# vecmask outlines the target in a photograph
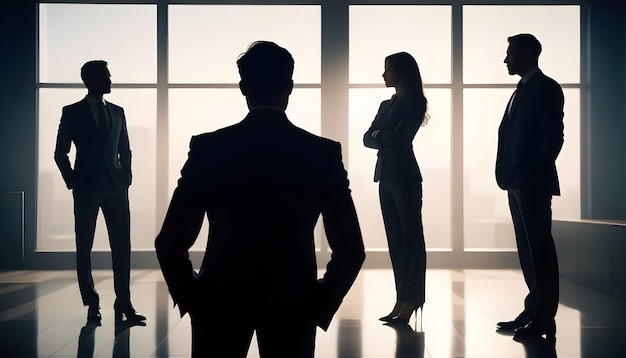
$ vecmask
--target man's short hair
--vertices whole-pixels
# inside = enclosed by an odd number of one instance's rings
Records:
[[[507,39],[510,44],[513,44],[520,49],[524,51],[528,51],[534,58],[538,58],[542,50],[542,46],[535,36],[531,34],[520,34],[511,36]]]
[[[80,75],[83,82],[88,86],[88,82],[93,78],[94,74],[98,72],[99,69],[108,65],[107,61],[101,60],[93,60],[87,62],[82,66]]]
[[[246,52],[238,58],[237,63],[241,80],[247,83],[249,90],[253,91],[252,95],[264,98],[274,98],[283,94],[285,86],[291,83],[294,67],[294,61],[292,55],[285,49],[273,42],[267,41],[258,41],[251,44]]]

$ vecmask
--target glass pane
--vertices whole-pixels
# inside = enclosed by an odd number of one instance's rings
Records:
[[[87,60],[102,59],[108,61],[114,83],[156,83],[156,5],[149,5],[41,4],[39,18],[39,41],[40,83],[82,83],[80,76],[80,68]]]
[[[37,249],[45,251],[51,250],[74,251],[74,221],[72,192],[67,190],[53,158],[56,138],[62,107],[81,100],[85,94],[85,89],[39,89],[39,116],[38,141],[39,145],[38,182],[38,220]],[[156,123],[156,91],[151,89],[115,89],[105,99],[124,107],[127,122],[132,153],[133,183],[129,190],[131,213],[131,234],[133,250],[152,250],[154,246],[153,242],[156,235]],[[95,251],[110,251],[104,217],[100,214],[97,221],[94,247]],[[75,152],[73,145],[69,159],[73,163]]]
[[[214,131],[220,128],[237,123],[246,116],[247,110],[245,100],[238,89],[170,89],[169,94],[169,126],[168,130],[169,142],[169,198],[176,187],[180,174],[180,170],[186,161],[191,137],[201,133]]]
[[[381,83],[385,57],[393,53],[404,51],[410,53],[416,60],[420,68],[424,83],[450,83],[451,79],[451,6],[349,6],[349,67],[349,83]]]
[[[533,33],[542,44],[542,52],[539,58],[539,67],[560,83],[580,83],[580,6],[545,6],[463,6],[463,38],[464,83],[516,83],[520,77],[508,75],[505,63],[503,63],[508,45],[507,38],[518,33]]]
[[[295,59],[294,81],[298,83],[319,83],[321,63],[321,15],[319,6],[249,6],[195,5],[170,5],[169,10],[169,79],[170,83],[236,83],[240,80],[235,62],[253,41],[266,40],[275,42],[289,51]]]
[[[505,108],[514,89],[465,89],[464,94],[464,239],[466,249],[515,250],[516,246],[506,191],[499,189],[495,180],[495,162],[497,147],[497,132]],[[553,217],[565,219],[580,219],[580,107],[579,90],[565,90],[565,134],[565,143],[557,161],[557,165],[563,196],[553,198]]]
[[[187,159],[191,137],[200,133],[209,132],[240,122],[247,115],[248,111],[245,100],[239,89],[170,89],[169,94],[169,190],[168,195],[170,199],[180,177],[180,171]],[[292,123],[319,136],[321,127],[320,110],[320,89],[294,89],[292,93],[286,113]],[[208,234],[208,225],[206,221],[192,249],[204,251]],[[320,237],[316,234],[316,244],[319,249]]]
[[[423,176],[423,221],[427,249],[451,249],[451,92],[447,89],[426,89],[426,95],[429,101],[428,112],[431,116],[430,122],[419,130],[414,140],[414,151]],[[376,114],[381,101],[387,99],[393,94],[393,89],[351,89],[349,95],[349,179],[363,234],[365,243],[367,249],[387,249],[387,245],[378,196],[378,184],[373,182],[373,176],[376,159],[376,151],[363,146],[363,135],[369,127]]]
[[[557,219],[576,220],[581,219],[581,168],[580,163],[581,153],[580,142],[581,144],[580,127],[580,89],[564,89],[565,102],[564,109],[564,144],[562,149],[556,162],[561,192],[561,195],[553,198],[552,204],[553,218]]]
[[[506,192],[499,189],[496,182],[494,173],[497,144],[497,135],[498,127],[502,118],[502,112],[508,102],[513,89],[465,89],[464,94],[464,139],[463,146],[464,160],[464,240],[466,249],[484,248],[513,250],[516,248]]]

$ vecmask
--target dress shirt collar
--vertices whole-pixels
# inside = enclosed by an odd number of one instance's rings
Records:
[[[91,108],[95,108],[99,101],[96,99],[88,95],[85,97]],[[106,108],[107,104],[103,97],[102,102],[105,106]]]
[[[277,106],[270,106],[263,105],[259,106],[255,106],[251,108],[247,116],[245,117],[244,122],[261,124],[268,127],[282,127],[287,124],[291,124],[286,115],[285,111],[281,107]]]
[[[523,85],[526,85],[530,78],[538,72],[539,72],[539,68],[536,66],[523,76],[520,81]]]
[[[259,106],[254,106],[249,109],[250,112],[252,112],[260,110],[273,110],[283,112],[285,112],[286,111],[282,108],[278,106],[264,105],[257,105]]]

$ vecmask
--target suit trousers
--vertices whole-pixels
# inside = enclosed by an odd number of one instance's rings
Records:
[[[539,325],[551,324],[557,312],[559,296],[559,277],[557,256],[554,242],[551,232],[551,223],[552,219],[551,206],[552,195],[548,192],[533,188],[508,190],[509,205],[513,221],[521,269],[529,292],[524,301],[524,311],[515,319],[520,322],[526,323],[531,321]]]
[[[260,357],[289,357],[314,358],[316,326],[310,312],[302,309],[295,309],[291,307],[284,307],[280,309],[270,308],[260,300],[242,300],[238,302],[222,302],[202,297],[196,300],[203,307],[190,310],[192,329],[192,358],[219,357],[245,358],[249,349],[254,331],[257,339]],[[209,297],[210,293],[201,296]]]
[[[384,224],[394,276],[397,297],[397,301],[411,302],[420,305],[424,303],[425,297],[426,254],[422,220],[422,184],[418,181],[409,181],[398,183],[389,182],[383,178],[379,183],[379,196]]]
[[[91,256],[98,213],[101,208],[105,219],[112,256],[112,264],[114,279],[114,288],[116,296],[116,305],[123,308],[130,304],[130,293],[129,289],[130,275],[130,216],[128,194],[128,188],[121,188],[114,183],[106,173],[105,179],[88,188],[73,188],[76,244],[76,264],[79,287],[84,305],[99,305],[99,296],[95,288],[92,274],[91,261]]]

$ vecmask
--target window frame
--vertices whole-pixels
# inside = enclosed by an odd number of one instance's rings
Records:
[[[321,80],[319,84],[296,84],[296,88],[321,88],[321,135],[346,144],[349,136],[347,120],[343,122],[333,120],[337,118],[348,118],[348,93],[351,88],[378,88],[382,84],[369,84],[351,85],[348,79],[348,9],[350,5],[450,5],[452,9],[452,64],[451,83],[425,84],[425,88],[447,88],[451,90],[452,102],[451,173],[452,179],[451,248],[442,252],[429,252],[429,267],[516,267],[517,257],[516,252],[469,252],[464,249],[463,217],[463,90],[467,88],[514,88],[512,84],[463,84],[463,5],[580,5],[581,37],[580,84],[562,84],[563,88],[579,88],[581,97],[581,172],[585,174],[588,164],[585,155],[589,142],[584,133],[589,128],[588,117],[588,101],[589,93],[587,52],[588,48],[587,29],[588,6],[584,1],[560,0],[543,1],[537,0],[524,1],[504,0],[393,0],[389,1],[375,0],[238,0],[234,1],[216,0],[135,0],[130,2],[119,0],[94,1],[88,0],[43,0],[36,4],[60,3],[77,4],[157,4],[157,83],[136,84],[126,83],[113,84],[113,88],[152,88],[157,90],[157,156],[159,165],[157,169],[156,197],[157,224],[164,216],[169,203],[168,188],[168,91],[174,88],[233,88],[237,84],[169,84],[168,79],[168,5],[190,4],[238,5],[321,5]],[[82,84],[58,83],[40,83],[39,78],[39,39],[37,39],[36,59],[37,65],[36,90],[43,88],[83,88]],[[154,267],[153,251],[133,252],[133,265],[140,267]],[[377,267],[385,267],[388,263],[387,252],[368,252],[368,264]],[[585,211],[588,193],[585,183],[585,177],[581,175],[581,211]],[[323,262],[329,258],[329,248],[326,240],[321,240],[319,259]],[[347,145],[343,145],[344,166],[348,167]],[[191,255],[200,262],[200,254],[195,252]],[[73,255],[73,252],[64,252],[59,255]],[[35,237],[34,252],[38,254]],[[93,261],[107,261],[104,255],[102,259]]]

